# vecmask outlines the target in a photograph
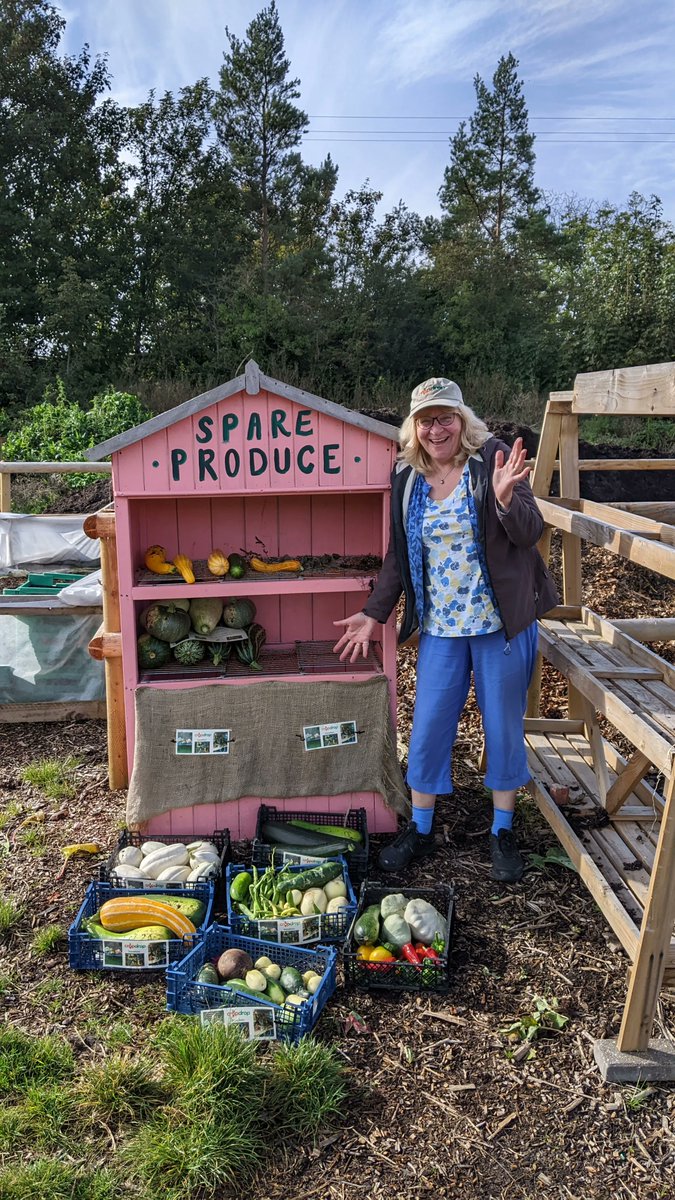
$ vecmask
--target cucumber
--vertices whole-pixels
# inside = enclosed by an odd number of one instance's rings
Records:
[[[258,1000],[269,1001],[266,992],[260,992],[248,987],[245,981],[237,978],[229,979],[223,986],[231,990],[243,993]]]
[[[280,895],[285,895],[289,890],[294,889],[304,891],[311,887],[317,887],[321,888],[330,881],[342,875],[342,867],[340,863],[327,862],[318,866],[299,872],[290,873],[286,878],[278,878],[277,885]]]
[[[282,853],[301,855],[310,858],[314,857],[318,859],[347,855],[352,852],[354,844],[345,842],[341,843],[330,843],[332,844],[316,843],[309,845],[302,845],[298,843],[280,845],[275,848]]]
[[[347,826],[335,825],[314,824],[300,819],[291,819],[286,823],[295,828],[314,831],[319,834],[346,840],[356,843],[361,843],[363,840],[362,834],[358,831]]]
[[[368,944],[373,945],[377,943],[379,937],[380,927],[380,913],[379,904],[368,906],[357,920],[354,929],[354,939],[358,944],[363,945]]]
[[[267,843],[278,845],[292,844],[310,847],[319,842],[324,843],[327,839],[320,835],[315,834],[306,829],[302,830],[292,827],[291,822],[281,822],[267,821],[262,824],[261,830],[262,840]]]
[[[244,559],[239,555],[234,553],[229,555],[229,575],[233,578],[242,578],[246,572],[246,564]]]
[[[209,963],[205,963],[200,970],[196,977],[196,981],[200,983],[206,983],[215,985],[220,983],[220,978],[213,964]]]
[[[268,978],[265,995],[276,1004],[283,1005],[286,998],[286,994],[280,984]]]

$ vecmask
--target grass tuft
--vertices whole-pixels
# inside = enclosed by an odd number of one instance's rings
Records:
[[[343,1104],[347,1095],[345,1067],[333,1049],[306,1037],[298,1045],[279,1044],[274,1051],[270,1093],[270,1107],[274,1114],[273,1118],[276,1129],[287,1131],[287,1135],[303,1140],[315,1137],[319,1130],[341,1116]]]
[[[77,1085],[77,1101],[79,1110],[91,1120],[117,1126],[124,1122],[143,1120],[157,1108],[166,1098],[165,1088],[157,1081],[155,1068],[149,1060],[140,1058],[135,1060],[116,1054],[101,1063],[90,1065],[84,1069]]]
[[[81,765],[79,760],[73,755],[69,755],[62,759],[42,759],[26,766],[21,773],[21,780],[36,787],[47,797],[51,799],[65,799],[72,798],[75,794],[73,779],[76,769]]]
[[[57,924],[51,924],[37,931],[33,939],[31,947],[33,954],[39,956],[46,955],[54,951],[59,944],[64,941],[66,935],[62,927]]]
[[[23,915],[23,908],[11,898],[0,898],[0,933],[6,934],[16,925]]]
[[[54,1160],[40,1159],[27,1165],[10,1167],[0,1172],[0,1197],[4,1200],[48,1200],[121,1200],[122,1188],[114,1175],[106,1170],[90,1172]]]
[[[9,1026],[0,1029],[0,1096],[21,1096],[32,1084],[49,1086],[55,1082],[70,1079],[73,1073],[74,1063],[71,1047],[61,1039],[56,1037],[32,1038]]]

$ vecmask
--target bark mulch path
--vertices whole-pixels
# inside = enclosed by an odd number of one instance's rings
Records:
[[[519,887],[503,887],[488,879],[489,799],[476,768],[479,745],[479,718],[471,704],[462,723],[455,758],[456,795],[439,800],[436,853],[394,884],[454,881],[458,899],[450,994],[417,996],[337,992],[317,1025],[317,1036],[337,1047],[348,1065],[353,1095],[342,1127],[291,1161],[268,1164],[263,1195],[270,1200],[352,1200],[359,1197],[460,1197],[473,1200],[537,1197],[546,1200],[605,1200],[609,1197],[671,1198],[675,1196],[675,1090],[661,1086],[624,1087],[603,1084],[593,1061],[593,1040],[617,1035],[626,989],[627,960],[576,874],[563,866],[530,867]],[[24,914],[0,945],[0,997],[4,1020],[32,1034],[56,1033],[68,1039],[84,1060],[105,1055],[113,1037],[137,1045],[165,1012],[162,977],[70,972],[65,941],[46,957],[30,949],[37,930],[54,924],[66,931],[103,856],[71,860],[61,881],[62,845],[96,840],[109,854],[124,823],[124,794],[107,790],[105,725],[101,721],[3,727],[0,739],[0,891],[21,906]],[[609,616],[672,615],[672,585],[592,547],[584,553],[588,603]],[[72,796],[52,801],[22,779],[22,768],[40,759],[68,756],[76,758]],[[545,1034],[528,1048],[508,1040],[503,1030],[534,1011],[535,997],[554,1001],[569,1020],[562,1031]],[[518,830],[525,853],[546,856],[556,839],[527,796],[519,806]],[[403,759],[408,739],[414,687],[414,650],[401,652],[399,739]],[[544,712],[561,714],[565,688],[551,671],[545,674]],[[675,993],[665,993],[659,1006],[657,1033],[674,1033]]]

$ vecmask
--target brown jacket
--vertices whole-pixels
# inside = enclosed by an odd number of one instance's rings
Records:
[[[508,513],[498,508],[492,484],[493,458],[498,448],[510,454],[509,446],[492,436],[479,451],[469,459],[471,487],[477,511],[480,536],[492,588],[507,639],[514,637],[559,602],[556,590],[536,546],[544,528],[544,523],[528,482],[516,484]],[[405,597],[405,610],[399,636],[402,643],[420,626],[409,565],[405,521],[408,501],[415,474],[411,467],[398,463],[392,475],[390,544],[374,589],[363,611],[381,623],[387,620],[402,593]]]

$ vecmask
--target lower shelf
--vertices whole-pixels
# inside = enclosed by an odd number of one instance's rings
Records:
[[[253,670],[241,662],[232,650],[230,659],[216,667],[209,659],[190,667],[174,663],[152,670],[139,672],[139,683],[144,684],[243,678],[254,680],[268,677],[291,676],[332,675],[338,676],[359,674],[365,676],[383,673],[382,664],[376,650],[371,646],[366,658],[361,657],[354,663],[347,661],[342,662],[332,649],[334,643],[330,641],[317,641],[265,646],[260,656],[261,671]]]

